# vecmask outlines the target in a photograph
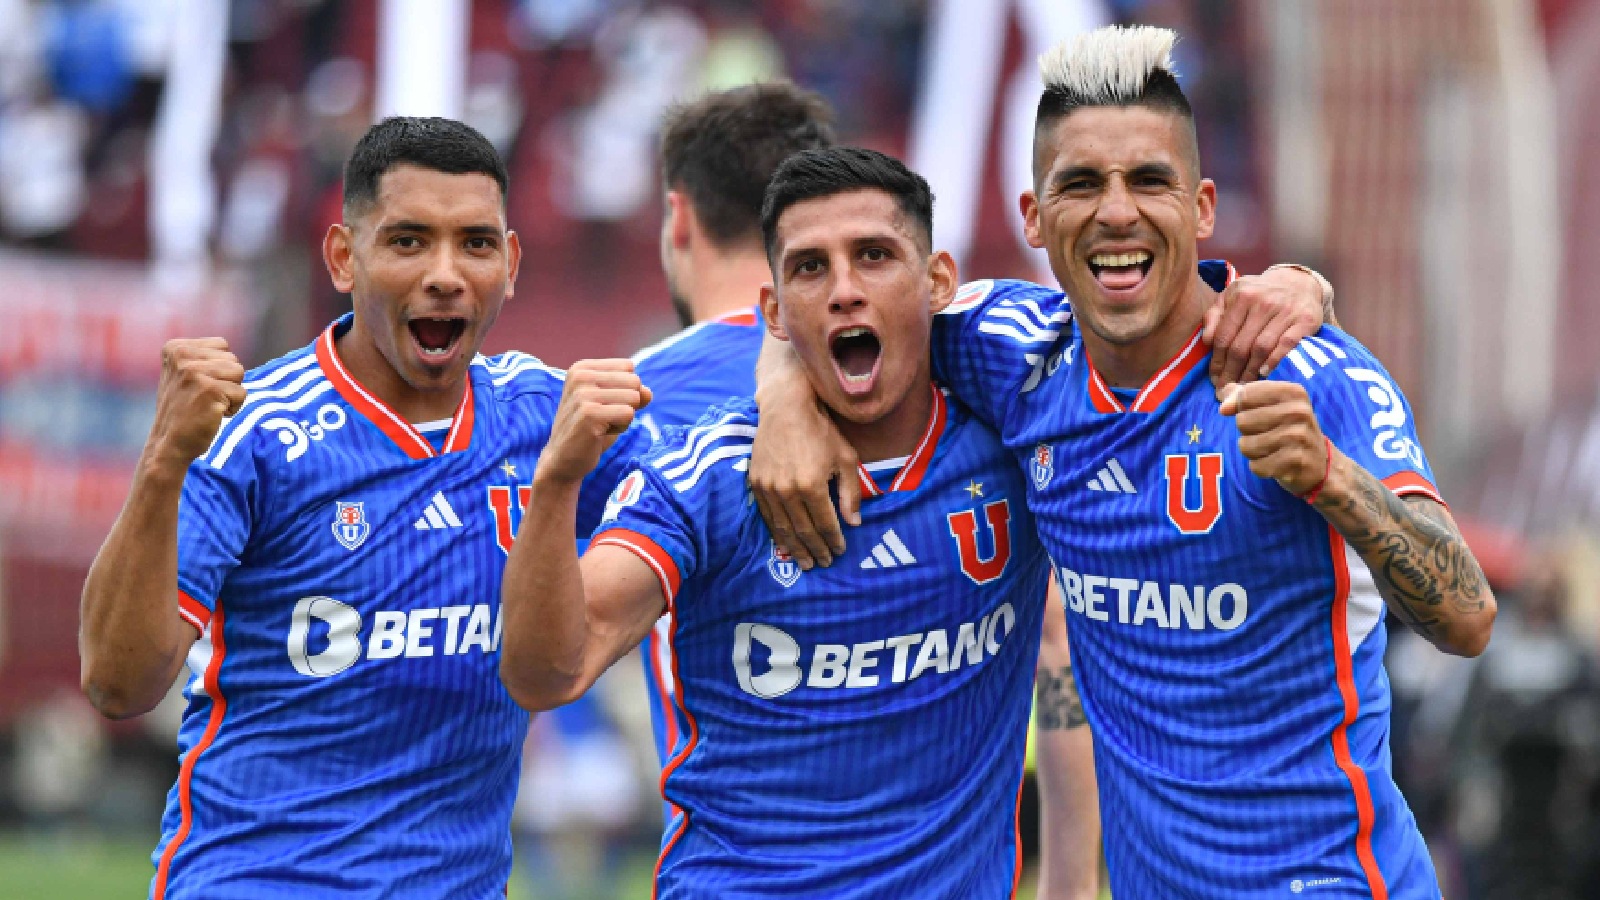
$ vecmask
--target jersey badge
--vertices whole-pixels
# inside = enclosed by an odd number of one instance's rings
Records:
[[[497,546],[505,553],[509,554],[522,517],[531,498],[532,484],[526,485],[493,485],[488,488],[488,502],[495,525],[495,538]],[[515,489],[515,510],[516,520],[513,519],[513,489]]]
[[[370,534],[371,526],[364,514],[364,502],[354,502],[336,501],[336,518],[331,528],[337,540],[347,549],[352,551],[361,546]]]
[[[961,570],[976,584],[981,585],[997,579],[1003,574],[1011,555],[1011,542],[1009,534],[1009,503],[1005,498],[985,503],[982,509],[988,528],[989,547],[987,555],[979,545],[979,524],[977,512],[970,509],[952,513],[947,516],[949,530],[956,542]]]
[[[1170,454],[1165,457],[1164,470],[1166,481],[1166,509],[1169,520],[1184,535],[1208,534],[1220,518],[1222,511],[1220,484],[1223,473],[1223,457],[1221,453],[1202,453],[1194,456],[1196,473],[1200,486],[1200,506],[1191,510],[1186,496],[1191,460],[1190,454]]]
[[[793,586],[801,576],[802,571],[791,555],[773,541],[767,565],[769,572],[776,581],[785,588]]]
[[[1043,490],[1053,477],[1054,472],[1053,461],[1053,448],[1048,444],[1040,443],[1036,445],[1030,467],[1030,472],[1034,486],[1038,490]]]
[[[644,475],[640,470],[634,470],[619,483],[607,501],[601,522],[609,522],[615,520],[620,514],[622,510],[635,504],[642,494],[644,483]]]

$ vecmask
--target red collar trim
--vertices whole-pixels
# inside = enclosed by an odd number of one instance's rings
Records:
[[[759,317],[756,308],[733,311],[714,318],[713,321],[725,324],[745,326],[753,326],[759,324]]]
[[[948,420],[948,401],[943,392],[935,385],[931,385],[933,396],[933,407],[929,422],[921,441],[891,483],[887,492],[909,492],[918,489],[930,465],[934,452]],[[886,492],[879,487],[872,474],[863,466],[858,466],[858,475],[864,498],[881,497]]]
[[[1145,384],[1131,405],[1125,407],[1112,391],[1091,363],[1089,370],[1088,387],[1091,402],[1095,410],[1102,413],[1138,412],[1147,413],[1155,411],[1176,388],[1187,374],[1197,366],[1210,351],[1200,340],[1201,332],[1198,328],[1191,339],[1174,358]],[[1089,359],[1086,348],[1084,358]]]
[[[316,356],[321,369],[337,391],[356,411],[368,419],[385,434],[411,459],[425,459],[437,456],[432,444],[411,425],[353,378],[344,367],[336,349],[334,323],[326,329],[316,343]],[[470,445],[474,420],[473,388],[469,376],[461,403],[456,412],[444,446],[445,453],[467,449]]]

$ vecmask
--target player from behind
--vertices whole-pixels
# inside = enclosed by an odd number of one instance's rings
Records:
[[[1445,651],[1474,656],[1488,640],[1496,602],[1435,488],[1406,403],[1381,365],[1352,338],[1331,327],[1301,342],[1269,379],[1233,390],[1220,402],[1203,376],[1207,355],[1197,336],[1214,289],[1193,274],[1198,244],[1214,226],[1215,187],[1200,176],[1192,115],[1169,65],[1173,33],[1158,29],[1103,29],[1047,55],[1036,134],[1035,189],[1023,198],[1030,241],[1044,248],[1072,303],[1027,285],[998,284],[934,328],[935,369],[967,400],[1002,399],[982,408],[1031,478],[1030,502],[1064,588],[1076,672],[1095,741],[1104,822],[1113,892],[1132,897],[1439,897],[1427,848],[1390,774],[1382,606],[1355,602],[1350,573],[1364,561],[1392,612]],[[1039,310],[1058,310],[1057,330],[1031,344],[995,333],[998,326]]]
[[[835,567],[804,572],[775,545],[748,497],[743,475],[756,418],[752,401],[734,401],[654,452],[620,484],[585,557],[576,556],[573,511],[583,479],[632,410],[634,376],[605,363],[574,366],[550,445],[536,471],[532,503],[561,514],[527,522],[507,564],[502,675],[514,698],[535,710],[569,702],[638,641],[665,608],[670,610],[680,713],[689,733],[664,774],[664,794],[680,811],[665,833],[657,880],[658,897],[1008,897],[1019,878],[1016,815],[1028,704],[1049,568],[1023,506],[1027,486],[992,434],[932,384],[927,351],[929,320],[956,294],[956,267],[948,254],[930,251],[931,199],[926,183],[889,157],[862,149],[803,152],[782,165],[768,189],[763,225],[774,281],[761,295],[770,331],[794,344],[819,395],[866,464],[856,474],[868,495],[862,541]]]
[[[245,374],[220,340],[174,341],[166,346],[156,419],[126,504],[93,565],[83,591],[80,641],[85,691],[113,719],[140,714],[160,701],[186,659],[193,674],[179,740],[183,762],[163,819],[152,898],[324,896],[379,898],[502,898],[511,867],[509,827],[527,715],[507,696],[498,678],[501,572],[560,393],[562,375],[522,353],[486,358],[476,353],[513,287],[521,250],[505,219],[506,173],[490,143],[466,125],[442,119],[393,118],[373,126],[355,147],[345,171],[343,223],[330,227],[322,249],[336,288],[351,293],[354,311],[330,325],[312,344]],[[579,516],[593,522],[618,475],[603,466]]]

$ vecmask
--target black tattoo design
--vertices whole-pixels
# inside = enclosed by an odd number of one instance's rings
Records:
[[[1042,731],[1068,729],[1085,725],[1087,721],[1070,664],[1055,670],[1044,666],[1039,667],[1036,674],[1036,708],[1037,726]]]
[[[1355,486],[1350,498],[1319,498],[1316,505],[1368,565],[1379,590],[1391,610],[1413,630],[1434,643],[1443,638],[1453,620],[1485,611],[1488,588],[1486,579],[1460,533],[1437,503],[1425,498],[1399,499],[1366,470],[1354,466]]]

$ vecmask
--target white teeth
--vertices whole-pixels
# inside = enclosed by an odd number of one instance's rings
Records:
[[[858,326],[853,328],[847,329],[841,332],[837,335],[836,339],[850,338],[862,335],[871,335],[870,329]]]
[[[872,376],[871,372],[861,375],[853,375],[846,373],[842,373],[845,381],[851,384],[862,384],[868,382]]]
[[[1151,258],[1151,253],[1142,250],[1123,253],[1099,253],[1090,257],[1090,262],[1094,265],[1100,267],[1125,267],[1141,265]]]
[[[450,350],[449,346],[441,348],[435,349],[424,347],[420,348],[424,355],[435,356],[441,356],[446,354]]]

